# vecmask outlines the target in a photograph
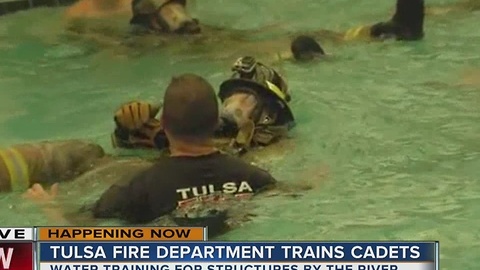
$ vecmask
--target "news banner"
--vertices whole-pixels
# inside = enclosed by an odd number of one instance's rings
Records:
[[[29,227],[27,228],[0,228],[0,270],[439,270],[439,242],[434,242],[266,242],[209,242],[207,238],[207,228],[156,227]]]

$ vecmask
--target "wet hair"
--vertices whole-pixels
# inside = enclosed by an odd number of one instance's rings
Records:
[[[297,37],[292,41],[291,46],[291,51],[293,55],[296,60],[309,60],[313,59],[317,55],[325,55],[324,51],[320,45],[316,40],[309,36],[302,35]]]
[[[181,139],[192,140],[198,140],[207,139],[213,136],[214,132],[217,127],[219,119],[219,111],[217,98],[212,85],[203,78],[197,75],[191,74],[184,74],[172,79],[165,92],[164,99],[163,111],[162,115],[164,127],[171,134]]]

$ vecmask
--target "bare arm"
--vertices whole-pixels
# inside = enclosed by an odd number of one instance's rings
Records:
[[[58,192],[58,184],[53,184],[49,191],[44,190],[40,184],[35,184],[22,196],[25,198],[31,200],[36,203],[41,209],[44,214],[50,223],[59,225],[61,224],[66,226],[71,225],[76,225],[80,224],[79,221],[83,219],[83,223],[85,223],[85,218],[81,215],[72,215],[71,217],[67,217],[64,212],[60,204],[56,199]],[[91,219],[87,224],[92,225]]]
[[[57,199],[58,189],[58,184],[53,184],[49,191],[46,191],[40,184],[35,184],[22,196],[36,203],[40,208],[49,222],[53,224],[68,226],[73,225],[96,225],[96,220],[92,216],[86,213],[76,212],[77,213],[66,214],[61,204]]]

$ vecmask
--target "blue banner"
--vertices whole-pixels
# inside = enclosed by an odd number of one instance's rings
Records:
[[[76,242],[40,242],[40,262],[85,262],[89,261],[102,262],[155,262],[270,262],[274,261],[279,262],[434,262],[438,245],[434,242],[360,242],[356,243],[350,242],[227,242],[164,243],[166,242],[148,243]]]

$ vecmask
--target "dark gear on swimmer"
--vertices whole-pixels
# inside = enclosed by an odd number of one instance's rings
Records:
[[[424,12],[424,0],[398,0],[396,4],[396,12],[390,21],[378,23],[371,27],[371,35],[376,38],[387,37],[391,36],[399,40],[418,40],[423,38],[424,34],[423,30]]]
[[[219,92],[219,97],[222,101],[221,120],[221,126],[217,133],[217,136],[236,137],[235,142],[239,148],[243,149],[247,148],[251,145],[267,145],[286,135],[286,134],[295,124],[294,116],[289,106],[289,102],[291,99],[286,82],[278,72],[271,68],[257,61],[252,57],[247,56],[237,59],[232,68],[233,73],[232,77],[221,84]]]
[[[144,30],[156,32],[186,34],[193,34],[200,33],[201,31],[198,20],[191,17],[186,8],[187,4],[187,0],[132,0],[132,10],[133,16],[130,21],[130,24],[136,27],[136,30]]]
[[[346,32],[345,37],[346,40],[353,40],[360,37],[367,38],[380,39],[382,40],[391,38],[404,41],[410,41],[421,40],[424,36],[424,32],[423,28],[425,11],[424,0],[397,0],[395,13],[391,19],[386,22],[380,22],[370,26],[363,26],[352,29]]]

